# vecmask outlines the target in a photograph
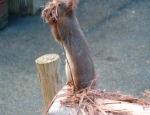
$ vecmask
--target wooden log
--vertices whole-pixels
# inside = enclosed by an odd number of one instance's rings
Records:
[[[59,55],[55,54],[47,54],[45,55],[44,55],[36,59],[36,65],[40,81],[40,84],[41,88],[44,101],[45,107],[47,107],[51,102],[54,97],[59,91],[61,88],[61,82],[59,76],[59,65],[60,61],[59,59]]]
[[[73,108],[62,106],[60,101],[66,98],[66,96],[64,96],[69,94],[66,92],[68,89],[72,89],[72,88],[68,86],[64,86],[58,93],[55,97],[54,100],[54,101],[48,110],[48,113],[44,114],[47,115],[75,115],[76,111],[75,108]]]
[[[150,108],[149,106],[146,108],[142,105],[134,103],[132,103],[121,101],[116,101],[111,99],[99,98],[97,97],[95,100],[96,104],[101,112],[95,115],[116,115],[116,112],[121,114],[117,114],[118,115],[150,115]],[[67,92],[70,91],[71,87],[67,86],[64,86],[62,90],[55,96],[54,101],[50,108],[49,108],[47,113],[45,114],[48,115],[76,115],[78,109],[76,108],[69,107],[69,104],[68,107],[61,105],[61,101],[67,98],[67,95],[74,95]],[[81,110],[79,111],[83,113],[82,114],[82,115],[86,115],[88,114],[83,111]],[[113,113],[108,113],[106,112],[111,112]],[[80,115],[81,113],[77,114]],[[91,113],[87,113],[89,114]]]
[[[144,106],[134,103],[124,102],[120,101],[116,101],[108,99],[97,99],[96,102],[97,100],[97,104],[98,102],[102,110],[107,111],[113,111],[117,112],[121,111],[120,112],[122,111],[122,113],[129,113],[126,115],[130,114],[131,115],[150,115],[150,108],[147,108],[147,110]]]

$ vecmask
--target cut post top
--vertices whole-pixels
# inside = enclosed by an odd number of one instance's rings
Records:
[[[46,54],[36,59],[35,62],[39,64],[44,64],[49,63],[55,61],[59,58],[59,55],[57,54]]]

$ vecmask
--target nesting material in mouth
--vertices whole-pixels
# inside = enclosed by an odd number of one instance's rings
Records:
[[[42,12],[41,16],[46,22],[52,24],[50,23],[54,23],[57,22],[58,18],[57,8],[56,5],[55,6],[52,2],[48,2],[45,6],[44,10]]]

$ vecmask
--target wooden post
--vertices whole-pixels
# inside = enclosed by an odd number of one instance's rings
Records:
[[[45,55],[44,55],[36,59],[36,65],[39,76],[41,88],[44,101],[45,107],[47,107],[51,102],[55,95],[58,93],[61,88],[61,82],[59,78],[59,55],[55,54],[47,54]]]

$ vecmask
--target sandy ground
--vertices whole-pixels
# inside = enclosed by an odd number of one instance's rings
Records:
[[[77,16],[81,27],[84,33],[87,38],[92,50],[96,71],[98,77],[98,87],[107,91],[115,91],[119,90],[124,93],[133,95],[139,97],[145,89],[150,89],[150,1],[148,0],[81,0],[77,10]],[[55,53],[60,55],[61,59],[61,66],[62,70],[61,75],[63,84],[65,84],[66,80],[64,73],[64,62],[65,56],[64,52],[60,46],[56,43],[50,31],[49,26],[40,18],[40,14],[35,16],[10,16],[9,25],[4,29],[0,31],[0,115],[38,115],[42,114],[38,111],[44,108],[38,77],[35,64],[35,59],[42,55],[51,53]]]

